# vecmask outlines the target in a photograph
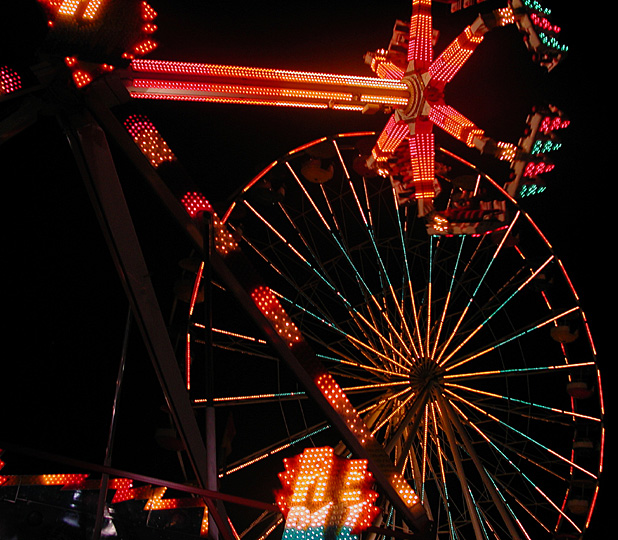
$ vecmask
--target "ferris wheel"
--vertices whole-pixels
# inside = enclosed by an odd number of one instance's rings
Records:
[[[436,157],[454,179],[503,202],[503,221],[495,222],[492,232],[448,235],[427,234],[428,224],[409,206],[400,206],[390,179],[364,177],[354,170],[354,163],[375,140],[375,136],[355,133],[322,139],[286,155],[248,184],[229,215],[228,224],[271,290],[273,304],[286,312],[363,419],[368,429],[417,492],[439,538],[482,538],[487,534],[537,537],[583,533],[588,508],[584,486],[594,490],[599,472],[582,466],[602,431],[599,413],[588,399],[598,375],[586,321],[565,269],[534,222],[494,180],[450,152],[440,148]],[[235,460],[222,475],[249,474],[252,466],[308,439],[336,444],[341,441],[324,422],[316,422]],[[217,343],[256,357],[269,358],[254,340],[239,333]],[[293,386],[253,396],[253,400],[299,402],[306,396]],[[385,500],[380,520],[386,528],[402,531],[397,510]],[[342,441],[338,448],[345,456],[350,447]],[[215,325],[222,338],[227,331]]]
[[[444,89],[492,28],[516,23],[540,63],[551,70],[565,53],[546,9],[533,2],[517,1],[480,16],[434,61],[431,1],[413,1],[410,23],[396,22],[390,46],[365,57],[378,78],[136,59],[156,47],[149,36],[133,45],[130,65],[117,76],[111,66],[72,55],[64,60],[77,88],[92,89],[89,106],[108,133],[135,146],[129,151],[153,184],[210,264],[186,266],[191,274],[183,385],[169,364],[158,364],[174,404],[173,416],[201,482],[210,486],[240,478],[247,491],[264,473],[264,464],[310,444],[329,444],[341,455],[366,458],[380,491],[380,514],[370,535],[440,538],[566,538],[583,536],[593,511],[602,464],[603,406],[595,348],[577,295],[559,258],[518,200],[543,189],[542,175],[553,167],[546,154],[560,146],[553,132],[569,123],[554,107],[531,113],[528,133],[515,144],[496,141],[445,102]],[[164,186],[177,158],[147,118],[132,114],[120,125],[107,112],[107,102],[123,88],[133,98],[351,110],[389,113],[383,133],[345,133],[311,142],[289,152],[247,183],[224,214],[215,217],[206,196],[184,190],[186,185]],[[198,462],[204,457],[188,407],[250,407],[254,413],[235,413],[235,423],[247,430],[244,442],[215,473]],[[469,161],[435,143],[434,126],[473,148],[507,163],[513,174],[497,181]],[[98,2],[42,2],[57,16],[58,40],[76,30],[59,16],[97,19]],[[205,325],[193,317],[201,286],[207,286],[210,307],[235,303],[250,316],[245,332],[238,311],[215,310]],[[252,523],[246,534],[274,534],[283,519],[266,515]],[[228,381],[225,385],[195,390],[196,370]],[[3,72],[3,94],[19,91],[19,81],[9,69]],[[155,13],[142,5],[143,33],[151,35]],[[274,406],[283,423],[279,433],[266,409]],[[79,125],[74,142],[87,140],[93,133]],[[86,161],[99,157],[96,145],[85,146]],[[196,349],[205,350],[207,368],[198,366]],[[168,346],[151,340],[155,356]],[[142,320],[147,335],[158,323]],[[256,323],[264,335],[252,332]]]

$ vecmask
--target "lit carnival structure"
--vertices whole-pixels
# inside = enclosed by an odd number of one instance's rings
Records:
[[[564,50],[557,42],[543,43],[533,26],[556,32],[537,5],[518,3],[479,18],[433,62],[430,2],[414,2],[409,30],[398,25],[389,49],[366,56],[379,78],[358,77],[135,59],[124,72],[93,61],[86,52],[66,58],[77,86],[84,89],[89,107],[64,124],[80,151],[81,164],[111,231],[113,249],[128,268],[122,271],[191,464],[202,488],[216,487],[216,478],[252,471],[250,466],[335,427],[347,451],[366,459],[383,496],[380,523],[398,533],[483,539],[491,530],[521,539],[537,528],[549,535],[582,534],[591,516],[601,464],[602,402],[600,395],[590,411],[580,404],[593,387],[600,393],[594,347],[576,294],[550,245],[515,200],[522,185],[536,185],[536,177],[549,167],[541,152],[551,147],[551,131],[567,123],[557,111],[530,116],[531,134],[517,145],[496,142],[443,101],[443,90],[493,25],[519,24],[542,62],[552,67]],[[201,251],[209,253],[212,268],[264,332],[277,355],[284,358],[306,391],[222,397],[197,386],[196,341],[222,345],[213,334],[235,341],[224,346],[260,357],[263,341],[191,318],[182,377],[160,321],[148,306],[149,287],[137,243],[132,243],[130,221],[116,220],[122,192],[110,192],[114,168],[104,148],[102,133],[88,112],[127,150]],[[118,79],[134,98],[189,100],[393,112],[382,134],[357,133],[322,139],[290,152],[250,181],[220,221],[202,193],[185,189],[188,183],[162,181],[178,163],[172,151],[149,119],[130,115],[121,126],[107,109]],[[212,415],[215,402],[299,401],[308,395],[318,405],[329,423],[312,426],[213,472],[212,447],[202,442],[191,408],[201,404]],[[452,218],[455,205],[435,208],[435,157],[459,178],[474,177],[473,185],[455,184],[465,200],[490,191],[488,211],[496,218]],[[433,124],[469,145],[511,163],[516,175],[504,187],[445,149],[434,149]],[[54,16],[50,42],[62,50],[75,18],[94,21],[104,13],[104,2],[45,2]],[[522,350],[537,350],[539,332],[550,328],[559,345],[559,354],[550,361],[533,353],[531,361]],[[569,402],[564,405],[546,402],[541,390],[561,379],[567,373]],[[189,310],[194,308],[202,278],[209,290],[210,265],[203,265],[197,273]],[[140,33],[150,35],[155,13],[142,5]],[[152,38],[140,38],[127,49],[134,55],[153,50]],[[523,227],[532,229],[532,255],[516,242]],[[209,506],[222,535],[230,535],[221,508]],[[568,350],[579,333],[587,352]],[[15,77],[5,75],[7,95],[16,93]],[[526,320],[510,320],[518,305],[525,306]],[[161,492],[148,491],[147,506],[162,498]],[[547,433],[531,436],[538,426],[551,426]],[[539,133],[550,143],[534,149]],[[582,463],[592,454],[593,467]],[[540,291],[534,305],[528,296]],[[274,174],[281,168],[289,177]]]

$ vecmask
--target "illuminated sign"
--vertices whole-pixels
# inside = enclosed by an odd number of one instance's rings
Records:
[[[371,490],[373,479],[371,473],[367,471],[367,460],[348,460],[335,455],[331,447],[306,449],[302,454],[293,458],[284,460],[285,471],[279,475],[283,487],[277,494],[277,504],[286,518],[285,530],[283,536],[283,540],[320,540],[326,537],[341,540],[353,537],[371,525],[379,510],[374,504],[378,494]]]

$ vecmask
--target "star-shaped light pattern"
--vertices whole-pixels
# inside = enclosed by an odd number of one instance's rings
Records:
[[[397,50],[392,54],[381,50],[371,55],[371,67],[379,77],[391,78],[405,72],[401,79],[410,86],[412,95],[407,109],[398,109],[393,113],[372,151],[368,164],[386,177],[390,172],[388,162],[394,151],[408,138],[412,173],[399,188],[418,201],[432,199],[435,195],[433,186],[434,178],[434,141],[429,134],[434,124],[468,146],[485,149],[490,141],[484,131],[463,115],[444,102],[444,90],[447,83],[451,81],[483,40],[485,34],[492,28],[515,23],[515,12],[512,6],[496,10],[488,15],[481,15],[458,36],[442,53],[433,61],[431,0],[414,0],[412,6],[412,14],[409,27],[408,52],[405,66]],[[382,68],[382,64],[388,64],[392,57],[392,62],[399,70]],[[500,158],[504,153],[502,149],[506,146],[502,143],[494,154]],[[423,213],[423,205],[419,203],[419,211]],[[401,35],[401,31],[396,28],[395,35]],[[507,149],[513,149],[515,145],[506,145]]]

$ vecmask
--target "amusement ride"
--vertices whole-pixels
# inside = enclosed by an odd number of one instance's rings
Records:
[[[0,485],[1,500],[53,507],[89,537],[150,538],[311,538],[336,537],[450,539],[582,539],[592,519],[603,465],[604,408],[597,354],[585,312],[563,264],[523,203],[543,193],[569,117],[550,102],[531,108],[519,141],[497,141],[449,103],[449,87],[488,34],[515,27],[538,68],[552,73],[569,52],[548,9],[535,0],[483,1],[412,0],[410,20],[396,20],[389,44],[363,57],[373,75],[361,76],[156,59],[157,12],[147,3],[106,0],[39,0],[48,23],[38,63],[21,72],[16,66],[0,66],[0,104],[8,108],[0,123],[2,143],[30,128],[51,105],[68,140],[161,387],[183,479],[172,482],[112,468],[113,417],[105,460],[100,466],[67,459],[62,465],[83,469],[81,473],[12,474],[10,456],[25,451],[5,440]],[[243,182],[229,202],[214,204],[206,188],[193,180],[151,118],[133,105],[145,102],[175,105],[180,123],[187,103],[276,107],[352,112],[384,120],[382,131],[367,130],[329,134],[292,149]],[[143,178],[191,248],[180,263],[171,315],[162,313],[115,160],[117,151]],[[442,44],[431,13],[436,9],[474,13],[470,23],[448,44]],[[311,457],[366,483],[354,491],[338,476],[303,468]],[[302,472],[308,478],[306,520],[293,508]],[[348,496],[359,512],[335,515]],[[334,498],[326,505],[322,489]]]

